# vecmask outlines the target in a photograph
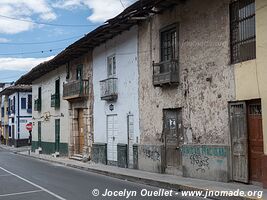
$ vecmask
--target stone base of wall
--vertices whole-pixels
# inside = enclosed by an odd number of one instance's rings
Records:
[[[160,173],[164,173],[165,171],[165,153],[164,146],[162,145],[138,145],[138,169],[151,172]]]
[[[107,144],[105,143],[93,143],[92,148],[92,161],[96,163],[108,164],[107,163]]]
[[[51,154],[55,153],[55,143],[51,142],[43,142],[42,140],[41,145],[43,155],[44,154]],[[60,155],[67,156],[68,156],[68,143],[60,143],[59,150]],[[32,141],[32,143],[31,150],[34,151],[39,148],[38,145],[38,141]]]
[[[230,177],[230,150],[229,146],[217,145],[189,145],[182,145],[182,158],[183,172],[183,176],[188,177],[210,180],[215,181],[228,182]]]
[[[263,182],[263,188],[267,188],[267,169],[266,171],[267,165],[267,155],[264,155],[263,160],[263,164],[262,168],[263,170],[263,179],[262,184]]]
[[[129,167],[128,166],[128,145],[126,144],[119,144],[121,143],[117,144],[117,163],[118,167],[125,168]]]

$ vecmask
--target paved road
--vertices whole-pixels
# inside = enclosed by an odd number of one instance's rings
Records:
[[[126,197],[105,197],[101,195],[105,193],[106,188],[110,191],[122,191],[122,194],[127,196],[124,190],[130,191],[133,196],[128,199],[153,199],[156,197],[142,197],[140,194],[141,190],[145,189],[148,191],[159,191],[161,189],[140,184],[130,182],[92,173],[74,169],[59,165],[37,160],[32,158],[24,157],[7,151],[0,148],[0,200],[55,200],[59,199],[62,200],[66,199],[71,200],[107,199],[126,199]],[[201,199],[199,198],[187,198],[176,195],[174,191],[171,197],[159,197],[155,199]],[[98,197],[92,195],[93,189],[95,193],[100,193]],[[169,192],[167,189],[165,192]]]

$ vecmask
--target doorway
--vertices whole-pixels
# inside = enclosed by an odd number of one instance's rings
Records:
[[[263,138],[262,119],[262,115],[261,104],[260,100],[255,100],[257,101],[249,101],[247,104],[247,115],[248,137],[248,148],[249,170],[249,177],[250,181],[255,182],[260,182],[262,181],[263,171],[262,166],[262,162],[264,154],[263,145]]]
[[[83,113],[83,109],[78,109],[78,154],[82,154],[81,155],[83,154],[84,144],[84,122]]]
[[[117,161],[117,153],[118,135],[118,122],[117,115],[108,115],[107,118],[107,154],[108,164],[115,165]]]
[[[163,130],[165,143],[165,147],[166,169],[165,168],[166,173],[175,174],[180,174],[181,172],[181,151],[180,147],[183,141],[182,124],[182,110],[180,109],[166,109],[164,110],[163,111],[163,125],[164,123]]]
[[[42,143],[41,138],[41,121],[38,121],[38,148],[43,146],[40,144]]]
[[[60,150],[60,119],[55,119],[55,152],[59,152]]]
[[[232,159],[232,168],[233,180],[235,181],[247,183],[250,182],[262,182],[262,162],[264,154],[263,151],[263,140],[262,121],[261,104],[260,100],[249,100],[251,101],[236,102],[230,103],[229,107],[230,115],[230,129],[231,137]]]

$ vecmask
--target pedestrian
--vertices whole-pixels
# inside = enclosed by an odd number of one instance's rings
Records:
[[[32,131],[29,131],[29,135],[28,144],[30,146],[32,142]]]
[[[4,141],[4,138],[2,134],[1,134],[0,138],[1,136],[1,142],[3,145]]]

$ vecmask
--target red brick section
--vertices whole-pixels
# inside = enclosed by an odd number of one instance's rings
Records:
[[[263,173],[263,187],[266,188],[267,188],[267,155],[264,155],[263,160],[263,167],[262,165]]]

